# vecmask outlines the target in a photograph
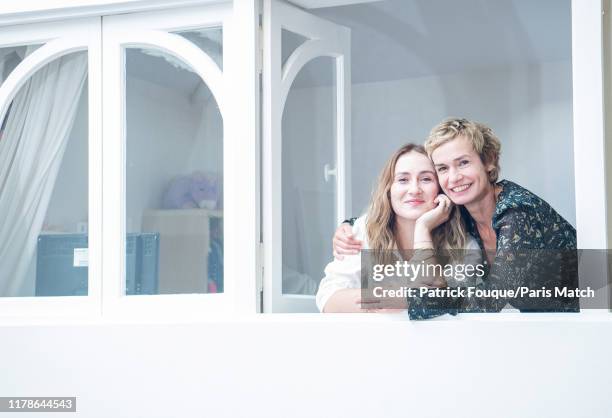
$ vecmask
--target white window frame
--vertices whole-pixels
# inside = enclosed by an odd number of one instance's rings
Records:
[[[283,279],[282,256],[283,249],[282,218],[282,120],[286,101],[297,75],[315,58],[328,57],[333,58],[336,83],[336,131],[334,136],[336,156],[336,205],[335,222],[340,223],[351,211],[350,163],[351,113],[351,79],[350,30],[301,10],[281,0],[264,0],[263,31],[264,64],[263,73],[263,107],[262,111],[263,127],[263,203],[265,208],[263,221],[264,251],[264,309],[265,313],[316,311],[315,296],[282,294]],[[281,42],[283,29],[302,35],[308,39],[295,50],[283,65],[281,59]]]
[[[572,54],[574,157],[576,216],[576,226],[579,249],[608,249],[612,241],[612,237],[608,229],[609,222],[608,215],[610,208],[608,201],[612,194],[612,184],[606,184],[605,108],[604,101],[604,55],[611,56],[611,52],[604,49],[603,35],[604,31],[604,1],[608,4],[608,0],[596,0],[590,1],[572,0]],[[604,259],[599,267],[601,282],[596,284],[606,289],[608,285],[607,281],[608,267]],[[594,271],[595,266],[580,266],[581,271]],[[599,309],[589,313],[607,314],[610,310]],[[610,297],[608,293],[607,302],[610,307]]]
[[[573,88],[573,105],[576,206],[578,241],[580,248],[608,248],[611,237],[607,229],[607,196],[612,196],[612,188],[605,180],[605,126],[603,88],[604,54],[602,10],[609,0],[572,0]],[[224,140],[230,137],[230,132],[239,137],[251,139],[240,142],[245,158],[235,158],[243,162],[243,171],[255,179],[246,188],[240,179],[226,180],[224,187],[228,192],[235,187],[241,188],[244,217],[236,217],[235,209],[226,208],[225,216],[236,218],[236,223],[225,230],[226,239],[241,243],[244,253],[241,262],[226,267],[226,277],[233,273],[237,277],[229,311],[251,315],[257,311],[256,296],[260,290],[261,256],[259,237],[259,185],[258,128],[259,94],[258,90],[259,50],[258,20],[259,6],[257,0],[234,0],[235,37],[228,42],[242,43],[241,58],[232,55],[231,59],[238,60],[248,67],[249,77],[241,78],[235,74],[232,96],[240,96],[242,100],[234,101],[230,107],[241,113],[244,123],[236,127],[226,127]],[[89,297],[27,298],[0,298],[0,314],[11,321],[26,316],[45,317],[100,318],[102,273],[101,234],[102,183],[101,163],[95,155],[101,155],[101,122],[100,118],[101,96],[101,53],[92,47],[88,50],[89,62],[89,168],[90,252]],[[48,0],[42,0],[35,4],[0,4],[0,46],[19,45],[26,43],[36,43],[55,38],[64,31],[70,31],[93,18],[99,21],[100,16],[161,8],[170,8],[193,4],[208,4],[216,0],[168,0],[151,3],[136,1],[121,4],[94,0],[62,9],[58,0],[52,8]],[[308,320],[371,321],[373,317],[366,314],[352,315],[350,320],[345,315],[306,315],[296,314],[291,317]],[[537,320],[564,320],[569,316],[539,315]],[[495,316],[486,315],[486,320],[514,318],[517,314],[499,314]],[[305,2],[314,1],[316,7],[328,4],[323,0],[295,0]],[[0,89],[0,105],[9,94],[6,89]],[[88,41],[100,44],[99,31]],[[469,315],[476,320],[483,320],[481,315]],[[338,0],[344,3],[362,2],[357,0],[348,1]],[[96,241],[101,246],[95,251]]]
[[[572,41],[574,155],[576,216],[578,248],[607,249],[612,239],[612,232],[608,232],[607,197],[612,195],[612,185],[606,186],[603,83],[603,22],[602,15],[604,4],[609,5],[609,0],[596,0],[588,2],[580,0],[572,0]],[[274,251],[267,251],[266,265],[271,267],[272,273],[266,273],[266,291],[272,291],[272,300],[279,292],[275,285],[280,279],[279,267],[273,265],[279,256],[278,245],[274,246],[278,239],[279,233],[266,235],[268,244],[266,248],[272,247]],[[354,4],[367,2],[360,0],[296,0],[297,5],[318,7],[335,4]],[[280,204],[273,202],[264,213],[264,219],[267,220],[264,231],[269,230],[269,225],[274,219],[274,208],[278,218],[280,211],[276,206]],[[604,288],[607,284],[607,265],[599,266],[601,281],[595,285]],[[593,275],[594,265],[580,267]],[[271,159],[273,164],[281,153],[273,150],[269,153],[278,157]],[[265,44],[280,45],[272,40],[266,39]],[[273,311],[273,302],[268,302],[265,307]],[[268,77],[273,77],[275,69],[268,69]],[[272,189],[272,180],[267,179],[265,184]],[[603,310],[595,310],[600,313],[608,313]],[[266,202],[274,200],[271,198],[265,198]],[[272,58],[266,57],[266,63]],[[273,98],[269,100],[274,106]],[[264,89],[264,93],[271,94]]]
[[[180,36],[169,32],[197,28],[223,27],[223,45],[227,40],[227,29],[231,8],[226,5],[212,5],[201,8],[149,12],[103,17],[102,26],[103,50],[103,107],[105,128],[103,141],[104,147],[104,246],[105,285],[103,291],[103,314],[118,317],[141,315],[147,317],[155,314],[188,316],[211,312],[220,312],[228,307],[227,300],[231,293],[231,280],[224,279],[224,293],[212,294],[144,295],[125,295],[125,264],[126,208],[126,91],[125,48],[134,47],[151,48],[171,55],[188,64],[200,77],[210,90],[220,110],[224,127],[228,126],[229,111],[226,104],[226,80],[222,71],[212,59],[195,45]],[[224,128],[223,149],[224,160],[229,149]],[[226,165],[224,161],[224,171],[229,173],[236,168]],[[231,205],[230,198],[224,197],[224,207]],[[230,256],[226,251],[223,258]],[[224,224],[229,224],[224,217]]]
[[[0,118],[4,118],[7,108],[19,89],[36,71],[55,59],[72,52],[83,51],[88,52],[88,165],[89,257],[88,296],[44,297],[0,297],[0,311],[2,316],[40,316],[44,315],[57,316],[96,315],[100,310],[102,281],[102,261],[101,257],[102,227],[102,167],[101,152],[102,115],[100,98],[101,84],[101,62],[99,18],[87,18],[65,22],[13,26],[2,28],[0,32],[0,47],[39,44],[44,44],[28,56],[12,71],[0,88]]]
[[[165,30],[200,28],[222,22],[224,42],[224,72],[215,71],[216,64],[201,51],[187,41],[179,42],[178,50],[159,32],[143,31],[144,36],[131,41],[143,44],[151,43],[169,47],[180,57],[199,55],[198,60],[186,59],[205,79],[215,95],[224,117],[224,239],[225,245],[224,294],[182,295],[118,296],[122,284],[115,274],[123,256],[116,244],[124,245],[123,234],[124,229],[121,210],[126,202],[115,192],[121,180],[115,173],[123,174],[121,143],[111,136],[111,132],[118,133],[118,117],[113,117],[123,105],[113,109],[110,103],[116,103],[117,95],[102,94],[103,77],[107,84],[122,74],[117,70],[104,74],[103,69],[116,64],[108,53],[103,63],[101,16],[3,27],[0,36],[0,46],[7,46],[37,43],[62,37],[62,41],[55,41],[31,54],[11,75],[0,91],[7,105],[20,84],[18,78],[28,74],[63,51],[68,52],[89,48],[89,225],[90,259],[88,296],[0,298],[0,317],[6,316],[12,318],[62,316],[72,318],[105,318],[117,320],[133,319],[160,320],[210,318],[231,313],[257,312],[258,197],[258,94],[258,10],[256,4],[243,1],[232,3],[206,0],[181,2],[172,8],[155,12],[140,12],[151,5],[124,5],[113,9],[114,13],[139,12],[135,21],[126,16],[112,16],[109,20],[117,22],[124,18],[132,22],[131,30],[156,27]],[[96,12],[88,6],[81,10],[67,9],[65,17]],[[45,20],[50,16],[45,13],[36,16],[26,13],[23,21]],[[172,15],[183,15],[180,25],[172,21]],[[184,8],[184,3],[200,5]],[[112,42],[105,42],[104,47],[109,47]],[[52,18],[57,17],[57,11],[53,11]]]
[[[105,88],[103,103],[105,125],[104,136],[104,248],[105,284],[103,296],[103,314],[110,317],[179,318],[207,317],[231,313],[240,309],[241,303],[247,303],[247,294],[253,297],[250,307],[255,307],[256,266],[255,259],[256,244],[255,223],[257,215],[255,194],[256,182],[254,159],[256,147],[255,128],[249,133],[242,127],[243,93],[233,83],[240,79],[249,79],[250,74],[255,75],[255,66],[249,62],[254,60],[243,55],[241,46],[245,39],[233,21],[233,9],[231,4],[215,4],[185,8],[103,17],[103,81]],[[223,140],[224,218],[224,292],[213,294],[175,294],[126,296],[124,288],[125,280],[125,202],[125,71],[123,47],[153,47],[175,56],[191,66],[206,84],[215,98],[223,118],[224,134]],[[223,70],[204,52],[180,36],[167,32],[219,26],[223,27]],[[252,233],[248,238],[244,236],[249,227]],[[251,153],[235,152],[247,148]],[[253,179],[252,184],[246,183],[245,178]],[[243,194],[245,187],[253,191]],[[249,103],[256,103],[254,95]],[[250,271],[244,267],[251,265]]]

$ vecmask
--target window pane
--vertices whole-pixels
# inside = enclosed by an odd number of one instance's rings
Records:
[[[79,52],[63,56],[42,67],[18,91],[2,122],[0,133],[0,216],[3,220],[0,227],[0,296],[64,296],[87,295],[88,245],[88,185],[87,52]]]
[[[334,173],[336,166],[336,107],[335,64],[332,58],[322,57],[311,61],[303,68],[291,88],[284,111],[282,127],[282,176],[283,286],[283,293],[288,294],[314,295],[323,276],[323,268],[331,259],[331,237],[335,228],[336,218],[336,177]]]
[[[308,40],[308,38],[294,32],[282,28],[281,33],[281,46],[282,50],[281,54],[282,66],[284,66],[286,62],[293,52],[300,46]]]
[[[8,47],[0,48],[0,84],[2,84],[17,65],[27,56],[32,52],[39,48],[42,45],[23,45],[25,46]]]
[[[185,38],[197,46],[210,57],[213,59],[220,69],[223,69],[223,32],[221,27],[215,27],[213,28],[206,28],[195,30],[176,32],[176,34]]]
[[[222,119],[215,99],[206,85],[187,64],[161,51],[146,49],[128,48],[126,52],[126,225],[127,229],[126,256],[126,291],[128,295],[141,294],[214,293],[223,292],[223,148],[223,130]]]

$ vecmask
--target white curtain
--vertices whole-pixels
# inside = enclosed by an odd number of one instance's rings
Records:
[[[59,58],[37,71],[20,89],[13,102],[0,143],[0,296],[14,296],[22,286],[36,250],[37,240],[41,230],[77,110],[79,100],[87,74],[87,53],[79,52]]]

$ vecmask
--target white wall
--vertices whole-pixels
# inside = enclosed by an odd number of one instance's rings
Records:
[[[157,84],[129,76],[127,86],[127,102],[126,117],[127,133],[126,147],[127,169],[126,173],[127,213],[126,224],[129,232],[140,231],[143,209],[160,209],[163,193],[172,178],[180,174],[189,174],[187,163],[196,134],[202,109],[195,109],[190,102],[188,96],[178,91],[160,86]]]
[[[562,315],[568,319],[547,320],[547,315],[522,316],[523,320],[492,321],[486,320],[410,322],[384,318],[357,321],[348,319],[308,320],[286,315],[260,316],[255,319],[191,324],[21,326],[0,326],[0,367],[2,371],[1,396],[77,396],[77,416],[90,418],[179,417],[263,417],[267,418],[366,417],[542,418],[609,417],[612,364],[608,359],[612,340],[611,321],[575,320],[576,314]]]
[[[195,116],[197,127],[186,166],[187,173],[199,170],[213,171],[220,174],[223,174],[223,120],[217,104],[212,94],[205,84],[201,83],[198,88],[196,93],[190,97],[191,106],[197,111]]]
[[[422,143],[432,127],[446,117],[461,116],[488,123],[502,140],[502,177],[519,183],[544,198],[571,223],[575,225],[572,118],[571,64],[568,60],[515,68],[441,76],[434,76],[385,82],[354,84],[352,90],[352,175],[353,206],[356,215],[367,206],[372,188],[380,170],[391,153],[407,142]],[[301,111],[293,111],[293,115],[309,115],[308,111],[313,108],[319,109],[319,116],[313,124],[326,125],[332,123],[325,113],[328,109],[315,101],[328,87],[298,88],[303,103]],[[308,143],[308,138],[304,135],[303,142]]]
[[[353,208],[357,213],[367,206],[372,188],[380,170],[390,154],[406,142],[422,143],[431,129],[445,117],[460,116],[486,123],[496,132],[502,142],[502,177],[517,182],[545,199],[571,223],[575,225],[572,121],[571,62],[564,61],[547,63],[537,66],[444,76],[435,76],[389,82],[353,85],[353,123],[352,154]]]

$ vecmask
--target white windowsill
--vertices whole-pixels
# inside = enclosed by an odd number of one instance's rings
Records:
[[[10,317],[0,318],[0,327],[27,326],[51,326],[114,325],[165,325],[169,324],[178,325],[222,323],[228,324],[239,323],[267,324],[278,323],[310,324],[343,323],[357,324],[362,323],[384,323],[403,322],[415,324],[430,324],[454,322],[481,322],[528,323],[546,322],[567,323],[578,323],[582,322],[591,323],[612,322],[612,315],[607,309],[585,311],[578,313],[528,313],[510,312],[506,313],[460,314],[456,316],[447,315],[423,321],[410,321],[405,313],[391,314],[328,314],[306,313],[288,313],[233,315],[225,314],[207,318],[168,318],[170,319],[137,317],[121,319],[101,317],[88,317],[24,318]]]

